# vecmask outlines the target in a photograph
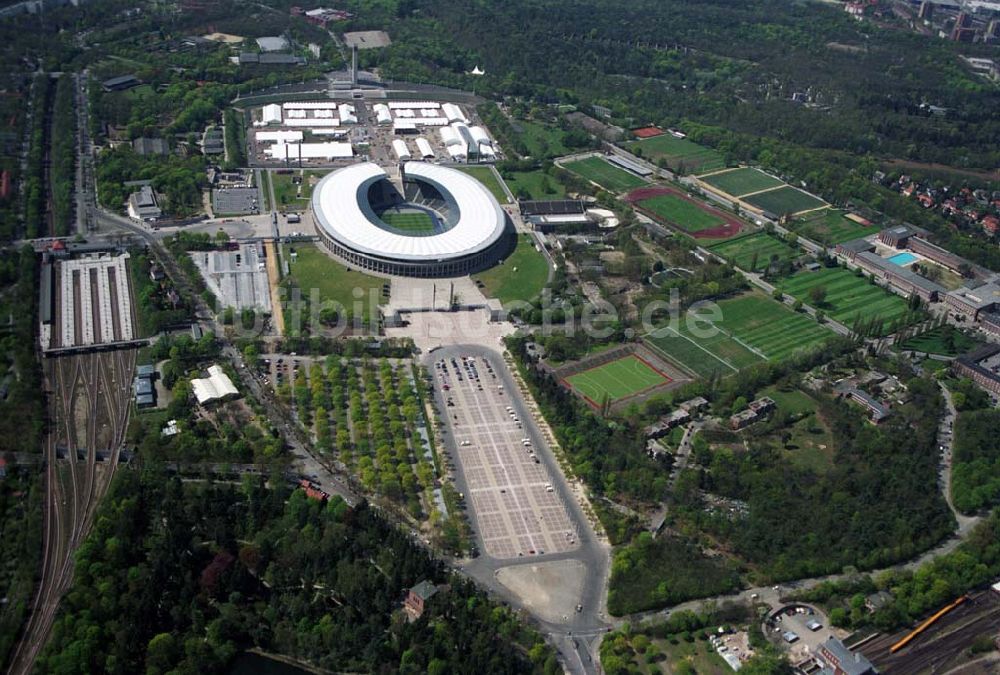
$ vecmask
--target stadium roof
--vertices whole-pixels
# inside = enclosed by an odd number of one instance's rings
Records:
[[[430,184],[438,190],[457,215],[454,226],[445,232],[429,236],[408,236],[390,231],[379,219],[368,202],[367,193],[370,186],[388,176],[376,163],[366,162],[335,171],[323,178],[314,189],[312,203],[316,221],[332,237],[354,250],[375,256],[414,261],[435,261],[464,256],[486,249],[500,238],[505,226],[505,214],[489,190],[474,178],[460,171],[422,162],[408,162],[403,166],[406,177]]]

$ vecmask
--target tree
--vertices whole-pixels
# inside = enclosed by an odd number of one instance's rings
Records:
[[[823,285],[818,285],[813,287],[809,291],[809,297],[813,306],[821,306],[825,301],[827,294],[827,288]]]

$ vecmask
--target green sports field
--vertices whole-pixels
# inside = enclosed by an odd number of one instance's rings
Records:
[[[758,293],[752,293],[719,302],[720,318],[715,324],[683,318],[673,327],[665,327],[652,331],[646,339],[655,347],[701,376],[707,376],[717,371],[725,375],[765,360],[781,360],[802,349],[818,345],[833,336],[831,332],[808,316],[794,312],[777,301]]]
[[[878,225],[863,225],[847,218],[844,211],[835,209],[825,209],[815,214],[810,214],[804,219],[792,224],[796,232],[811,240],[830,246],[854,239],[868,236],[877,232],[881,229]]]
[[[504,204],[509,202],[505,191],[490,166],[462,166],[459,170],[472,176],[489,189],[499,203]]]
[[[705,147],[683,138],[677,138],[669,134],[663,135],[631,142],[626,146],[629,150],[648,160],[656,162],[661,159],[665,160],[668,167],[675,170],[683,168],[688,173],[698,174],[720,169],[725,167],[725,159],[714,150]]]
[[[381,220],[391,227],[411,235],[418,235],[433,234],[435,231],[435,223],[433,219],[429,214],[421,212],[411,211],[397,212],[399,211],[385,211],[380,216]]]
[[[664,194],[640,201],[638,205],[656,214],[666,221],[692,233],[721,226],[725,224],[724,220],[688,201],[674,195]]]
[[[730,170],[701,178],[702,181],[734,197],[738,197],[755,192],[784,185],[782,181],[767,174],[757,169],[744,167]]]
[[[779,215],[788,215],[825,206],[826,202],[803,191],[790,186],[787,186],[765,192],[745,198],[745,202],[769,212]]]
[[[775,256],[781,260],[791,260],[799,255],[800,251],[777,238],[762,232],[758,232],[753,234],[713,245],[709,249],[730,261],[733,264],[745,270],[752,271],[766,270]],[[756,264],[753,270],[749,270],[756,256]]]
[[[870,283],[847,269],[837,267],[827,268],[814,272],[802,271],[777,284],[782,291],[810,305],[809,290],[820,285],[826,289],[826,297],[820,308],[831,318],[850,326],[856,317],[860,317],[864,320],[874,317],[882,318],[887,326],[907,313],[907,304],[903,298]]]
[[[490,298],[497,298],[505,305],[515,301],[529,302],[539,295],[548,281],[549,265],[545,256],[535,248],[534,240],[527,234],[522,234],[513,253],[501,263],[473,276],[474,280],[483,284],[485,295]]]
[[[588,180],[597,184],[612,192],[620,192],[642,186],[646,184],[641,178],[611,164],[600,157],[593,156],[580,160],[573,161],[563,164],[564,168],[573,172]]]
[[[603,365],[569,376],[566,380],[570,386],[595,404],[599,404],[605,400],[615,401],[632,396],[653,387],[672,381],[633,354]]]

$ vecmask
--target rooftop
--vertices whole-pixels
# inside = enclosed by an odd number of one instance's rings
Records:
[[[199,404],[201,404],[228,396],[238,394],[238,391],[227,374],[217,364],[208,368],[209,377],[205,378],[195,379],[191,381],[193,391]]]

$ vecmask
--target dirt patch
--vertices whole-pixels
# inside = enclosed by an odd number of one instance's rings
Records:
[[[495,574],[498,581],[515,595],[531,613],[546,621],[560,622],[573,615],[581,598],[586,571],[584,564],[576,559],[504,567],[497,570]]]

